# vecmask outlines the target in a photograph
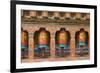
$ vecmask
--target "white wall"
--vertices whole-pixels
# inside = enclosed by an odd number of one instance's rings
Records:
[[[10,0],[1,0],[0,3],[0,73],[9,73],[10,71]],[[36,1],[51,2],[66,3],[81,4],[82,4],[96,5],[97,4],[98,6],[98,26],[97,24],[98,28],[98,67],[96,68],[92,68],[78,69],[63,70],[48,71],[36,72],[39,73],[47,73],[45,72],[52,73],[56,73],[54,72],[63,73],[75,73],[73,72],[80,73],[88,73],[86,72],[91,73],[99,73],[100,71],[100,44],[99,46],[100,42],[100,37],[99,39],[100,35],[100,32],[99,34],[100,28],[99,29],[100,25],[100,16],[99,18],[100,14],[100,2],[97,2],[99,3],[96,2],[100,0],[33,0]]]

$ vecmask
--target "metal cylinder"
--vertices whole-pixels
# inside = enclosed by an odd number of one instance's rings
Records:
[[[69,54],[69,49],[70,51],[69,47],[70,43],[70,33],[69,32],[64,29],[66,28],[61,28],[60,31],[57,31],[55,36],[56,46],[56,56],[60,56],[58,57],[63,56],[65,56]]]
[[[44,28],[40,28],[38,32],[37,30],[37,39],[36,41],[38,42],[35,44],[35,55],[36,57],[40,57],[44,58],[49,56],[50,54],[50,35],[49,31],[48,31]],[[36,39],[36,38],[33,38],[35,39]]]
[[[27,31],[22,29],[21,32],[21,57],[23,58],[27,58],[28,56],[28,32]]]
[[[82,27],[79,32],[78,30],[77,36],[76,34],[77,38],[76,36],[76,54],[82,56],[89,53],[89,50],[88,45],[89,41],[87,40],[89,40],[88,33],[89,32],[85,31]]]

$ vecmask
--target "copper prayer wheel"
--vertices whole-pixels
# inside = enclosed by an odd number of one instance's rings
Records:
[[[38,31],[35,32],[34,36],[35,48],[35,52],[34,50],[35,54],[34,53],[35,57],[42,57],[43,58],[51,56],[50,55],[50,35],[49,30],[48,32],[45,28],[41,27]]]
[[[70,47],[69,49],[70,43],[70,35],[69,31],[66,31],[65,28],[61,28],[60,30],[56,32],[55,39],[56,49],[55,53],[56,51],[56,56],[60,57],[69,55],[70,51]]]
[[[21,32],[21,58],[27,58],[28,56],[28,32],[27,31],[22,29]]]
[[[80,30],[81,31],[77,31],[75,37],[75,41],[76,45],[75,43],[76,47],[76,55],[82,56],[88,54],[89,52],[89,47],[88,49],[89,40],[88,42],[89,38],[87,30],[86,32],[82,27]]]

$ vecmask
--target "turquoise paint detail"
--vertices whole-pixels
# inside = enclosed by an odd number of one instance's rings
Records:
[[[87,44],[84,42],[79,42],[79,46],[85,46]]]
[[[29,47],[25,46],[21,46],[21,49],[27,49]]]

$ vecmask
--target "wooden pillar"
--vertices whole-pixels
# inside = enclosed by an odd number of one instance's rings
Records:
[[[74,60],[75,56],[75,33],[77,32],[74,31],[69,32],[71,33],[71,39],[70,44],[71,52],[71,56]]]
[[[33,31],[32,33],[31,29],[27,32],[29,32],[29,42],[28,40],[29,46],[29,61],[32,61],[33,59],[34,53],[34,49],[33,51],[34,46],[33,43],[34,45],[33,38]]]
[[[54,58],[55,56],[55,36],[53,31],[51,34],[51,38],[50,42],[51,40],[50,44],[50,48],[51,52],[50,50],[51,58]]]

